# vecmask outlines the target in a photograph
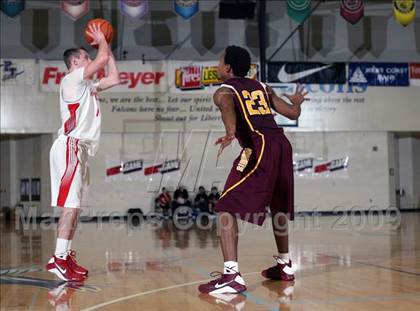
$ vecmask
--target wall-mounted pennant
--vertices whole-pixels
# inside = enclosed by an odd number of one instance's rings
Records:
[[[288,0],[287,3],[287,12],[290,18],[296,22],[301,24],[310,12],[311,8],[311,0]]]
[[[403,25],[404,26],[406,26],[413,21],[416,15],[415,9],[416,5],[415,0],[394,0],[394,15],[397,21]]]
[[[185,19],[189,19],[197,13],[199,9],[199,1],[197,0],[174,0],[174,11]]]
[[[61,3],[61,7],[63,11],[67,15],[72,19],[75,21],[79,19],[81,17],[88,13],[89,9],[89,0],[62,0]]]
[[[340,11],[341,15],[344,19],[352,24],[355,24],[363,17],[364,13],[364,5],[363,0],[342,0],[341,3]]]
[[[128,16],[132,18],[140,19],[141,18],[148,13],[149,9],[149,5],[148,0],[120,0],[120,9],[121,13]]]
[[[9,17],[13,18],[15,17],[23,11],[25,7],[25,1],[23,0],[2,0],[0,6],[1,11],[3,11],[3,13]]]

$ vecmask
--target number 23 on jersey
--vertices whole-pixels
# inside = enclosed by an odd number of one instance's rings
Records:
[[[257,90],[250,93],[250,92],[246,90],[242,90],[242,95],[245,100],[245,104],[248,112],[250,116],[255,115],[262,115],[271,114],[271,111],[266,100],[264,96],[264,94],[261,90]]]

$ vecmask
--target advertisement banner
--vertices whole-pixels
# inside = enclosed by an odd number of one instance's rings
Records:
[[[140,61],[122,61],[117,63],[120,75],[121,84],[112,88],[105,92],[118,93],[165,93],[168,89],[168,83],[166,75],[166,62],[149,62],[145,65]],[[46,92],[58,92],[61,80],[65,75],[67,71],[65,64],[61,61],[40,61],[40,73],[41,91]],[[93,78],[99,79],[105,75],[105,72],[101,71]]]
[[[198,93],[205,94],[213,93],[223,82],[218,79],[217,70],[218,62],[213,61],[209,62],[199,62],[177,61],[169,61],[167,66],[168,70],[168,79],[171,93],[196,94]],[[258,79],[258,64],[252,63],[247,77],[253,79]]]
[[[106,169],[106,176],[109,176],[121,174],[127,174],[135,172],[140,171],[143,169],[143,160],[141,159],[136,159],[138,160],[134,160],[123,162],[118,165],[110,167]]]
[[[408,66],[410,66],[410,85],[413,86],[420,86],[420,63],[412,63]]]
[[[349,63],[349,85],[362,84],[370,86],[409,86],[409,72],[407,63]]]
[[[351,158],[347,155],[338,158],[334,158],[330,160],[327,160],[322,157],[318,157],[312,154],[301,154],[297,153],[299,154],[294,154],[294,158],[293,162],[295,177],[300,178],[309,178],[313,179],[320,178],[348,178],[349,158]]]
[[[35,60],[15,59],[0,59],[0,69],[1,85],[30,85],[34,84]]]
[[[314,62],[307,62],[303,63],[295,62],[270,62],[268,65],[268,81],[274,83],[291,83],[314,84],[346,84],[346,63],[333,63],[329,64]]]

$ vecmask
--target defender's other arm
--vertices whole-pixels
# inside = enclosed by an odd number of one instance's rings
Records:
[[[292,95],[283,94],[291,101],[292,105],[290,105],[278,96],[271,87],[267,85],[267,92],[273,107],[276,112],[292,120],[296,120],[299,118],[301,111],[301,105],[306,98],[305,97],[309,92],[305,92],[303,86],[298,86],[295,93]]]
[[[222,119],[226,130],[226,135],[217,139],[215,145],[221,144],[217,156],[220,156],[224,149],[231,144],[231,142],[235,139],[236,125],[236,115],[235,108],[232,95],[233,95],[230,89],[225,87],[222,87],[217,90],[214,95],[213,98],[215,104],[220,110],[222,115]]]

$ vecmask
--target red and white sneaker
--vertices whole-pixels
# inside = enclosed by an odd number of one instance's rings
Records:
[[[85,268],[77,264],[76,257],[76,251],[72,250],[70,250],[68,251],[67,262],[68,264],[71,269],[75,272],[82,275],[87,276],[88,274],[88,270]]]
[[[198,288],[201,293],[206,294],[225,294],[229,293],[234,294],[243,292],[247,289],[244,281],[240,273],[230,274],[223,274],[219,272],[213,272],[209,275],[212,277],[220,276],[220,277],[205,284],[200,285]]]
[[[73,271],[68,264],[67,258],[68,256],[64,259],[54,256],[52,256],[46,266],[46,270],[50,272],[55,274],[56,276],[65,281],[71,281],[80,282],[85,280],[85,276],[77,273]]]
[[[261,274],[264,277],[268,279],[274,280],[289,281],[293,281],[294,279],[294,270],[292,267],[292,263],[290,259],[289,260],[287,264],[282,262],[279,258],[278,256],[272,256],[276,259],[277,263],[276,265],[267,269],[262,271]]]

